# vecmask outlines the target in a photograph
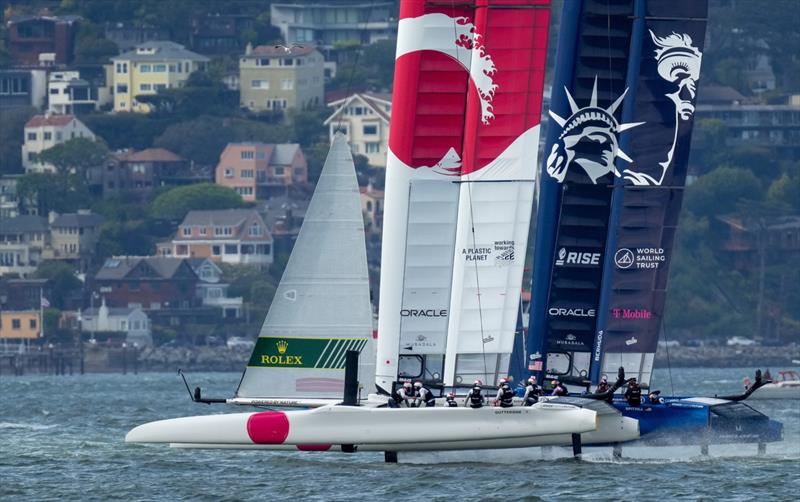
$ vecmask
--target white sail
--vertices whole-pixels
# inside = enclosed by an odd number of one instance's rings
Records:
[[[361,350],[359,373],[361,381],[371,381],[374,371],[374,345],[372,341],[372,320],[363,222],[358,186],[351,152],[343,135],[336,134],[290,257],[237,392],[235,398],[341,398],[343,393],[344,360],[347,350]]]

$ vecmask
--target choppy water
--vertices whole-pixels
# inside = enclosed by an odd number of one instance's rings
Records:
[[[800,401],[765,401],[749,403],[785,424],[785,442],[769,445],[767,456],[756,456],[756,445],[711,447],[711,457],[701,457],[697,447],[657,450],[627,448],[623,460],[613,460],[609,450],[586,448],[583,461],[569,458],[567,449],[508,451],[498,453],[402,456],[400,465],[387,465],[380,453],[341,453],[172,450],[165,446],[125,445],[122,438],[131,427],[155,419],[223,411],[192,403],[176,374],[146,374],[138,375],[90,375],[67,377],[0,377],[0,500],[350,500],[354,498],[400,500],[564,500],[583,499],[646,500],[665,499],[791,500],[800,493]],[[753,369],[673,370],[675,393],[709,395],[739,391],[742,377]],[[229,396],[239,379],[238,373],[189,375],[193,385],[201,385],[209,396]],[[669,393],[669,380],[663,371],[655,379]]]

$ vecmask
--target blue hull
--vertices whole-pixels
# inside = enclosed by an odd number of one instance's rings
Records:
[[[741,443],[761,443],[782,441],[782,423],[773,420],[740,402],[724,402],[716,404],[707,404],[695,402],[687,402],[685,398],[669,397],[659,404],[644,403],[640,406],[631,406],[621,399],[615,399],[613,405],[625,416],[639,420],[641,436],[637,443],[666,446],[677,445]]]

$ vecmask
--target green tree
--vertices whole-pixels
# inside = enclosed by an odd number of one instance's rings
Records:
[[[53,165],[60,174],[73,173],[83,177],[88,168],[106,165],[110,155],[108,147],[101,141],[94,141],[87,138],[80,137],[68,140],[43,151],[36,156],[37,161]]]
[[[70,212],[89,207],[91,198],[85,183],[77,175],[66,173],[29,173],[20,177],[17,186],[17,193],[20,199],[34,201],[38,214],[47,215],[51,210],[59,213]]]
[[[52,298],[47,298],[53,306],[60,309],[64,308],[64,300],[68,297],[81,294],[83,283],[75,275],[73,267],[63,261],[55,260],[47,260],[40,263],[34,274],[36,278],[48,280],[52,293]]]
[[[737,208],[737,203],[742,199],[761,199],[763,190],[761,182],[751,171],[742,168],[720,167],[701,177],[694,183],[687,188],[685,197],[686,207],[697,215],[702,216],[715,216],[734,212]]]
[[[152,255],[155,250],[156,239],[147,220],[130,220],[126,221],[108,221],[101,228],[96,249],[96,253],[98,260],[117,255]]]
[[[153,202],[151,209],[153,217],[167,220],[178,221],[182,220],[189,211],[203,209],[222,209],[239,208],[244,206],[241,196],[232,189],[213,184],[204,183],[184,186],[174,188],[158,196]]]
[[[749,94],[749,88],[744,74],[745,68],[743,61],[737,58],[726,58],[715,65],[713,69],[713,73],[716,80],[723,84],[734,88],[744,94]]]
[[[83,22],[79,26],[75,39],[75,62],[81,64],[104,64],[109,62],[109,59],[119,53],[117,46],[114,42],[105,38],[102,28],[93,23],[87,22]]]
[[[791,170],[792,174],[785,173],[779,178],[774,181],[769,188],[767,194],[768,200],[783,203],[789,205],[796,212],[800,212],[800,166],[795,163],[795,167]]]
[[[24,126],[36,113],[35,108],[22,108],[4,109],[0,115],[0,174],[13,174],[22,172],[21,147],[24,141]]]

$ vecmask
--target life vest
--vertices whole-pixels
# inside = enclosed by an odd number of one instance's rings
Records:
[[[526,392],[525,405],[529,406],[537,402],[538,402],[538,397],[540,394],[540,389],[538,385],[533,384],[529,384],[526,388]]]
[[[450,407],[458,407],[458,405],[455,399],[456,398],[452,398],[448,397],[446,400],[447,406]]]
[[[641,404],[641,389],[638,385],[628,388],[625,394],[629,404],[637,406]]]
[[[501,407],[509,407],[513,406],[513,401],[514,393],[508,384],[503,384],[501,388],[502,392],[500,402]]]
[[[422,401],[426,402],[426,406],[435,406],[435,397],[430,390],[423,387],[419,391],[419,395]]]
[[[482,406],[484,401],[483,397],[481,393],[481,387],[473,387],[469,394],[469,398],[470,406],[474,408],[478,408]]]

